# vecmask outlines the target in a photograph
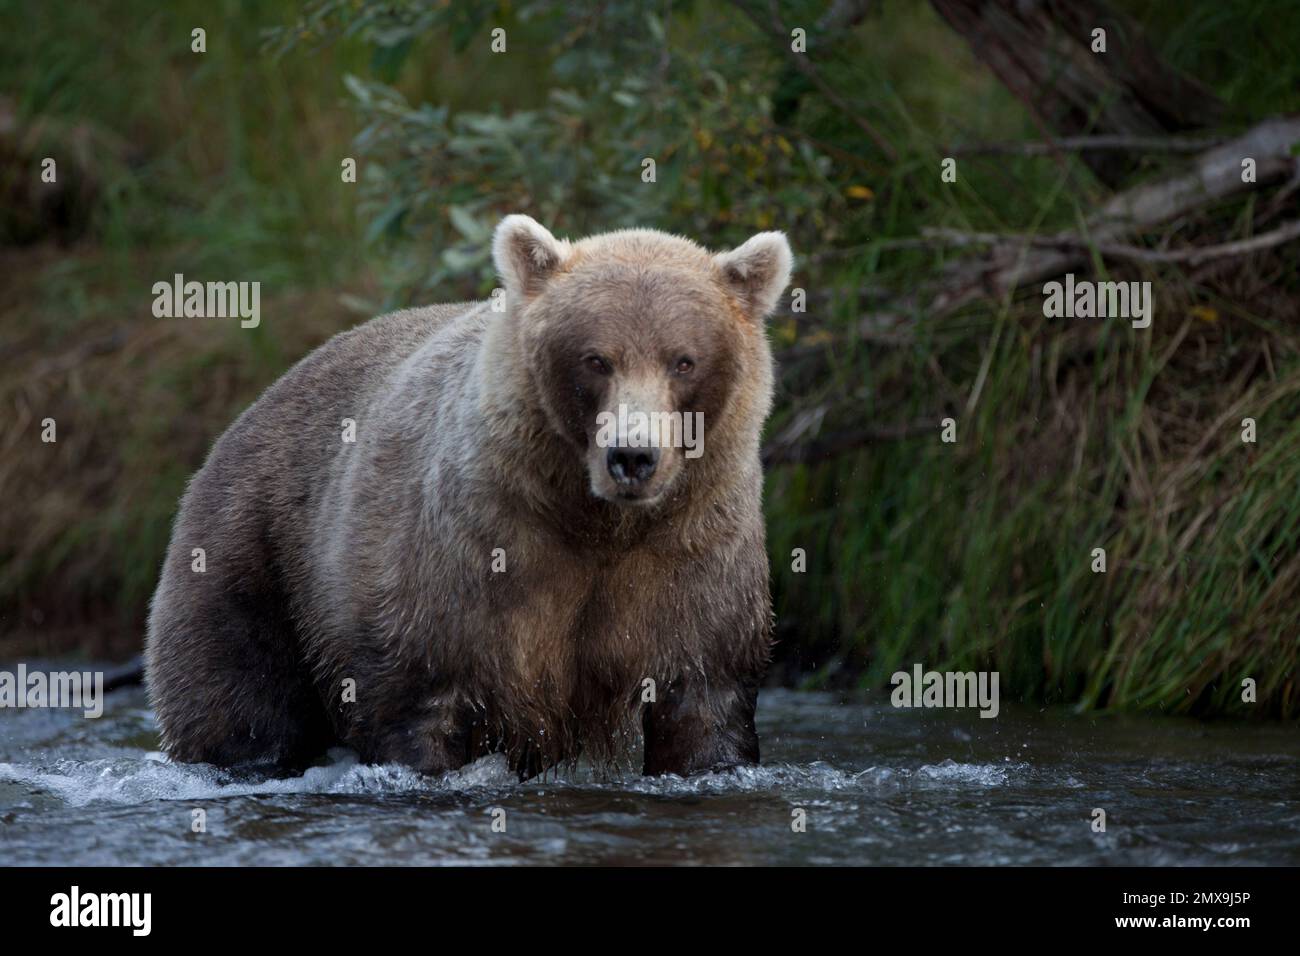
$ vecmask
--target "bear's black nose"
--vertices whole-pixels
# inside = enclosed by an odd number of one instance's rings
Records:
[[[659,449],[654,447],[638,448],[634,447],[628,448],[611,447],[607,454],[607,468],[612,478],[621,485],[633,485],[647,481],[655,472],[660,453]]]

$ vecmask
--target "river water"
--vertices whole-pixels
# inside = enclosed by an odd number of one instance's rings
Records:
[[[209,767],[170,764],[158,751],[155,724],[142,689],[109,694],[103,717],[89,721],[75,711],[0,710],[0,864],[290,865],[295,864],[862,864],[915,865],[1059,864],[1212,865],[1300,864],[1300,733],[1294,725],[1206,724],[1177,719],[1071,716],[1058,712],[1004,710],[993,720],[971,712],[895,710],[882,693],[866,701],[829,694],[773,690],[762,693],[758,718],[763,748],[762,767],[689,779],[645,779],[632,772],[597,772],[581,766],[521,785],[498,758],[486,758],[442,780],[425,779],[402,767],[361,765],[345,751],[294,779],[241,780]],[[1106,810],[1106,832],[1093,832],[1093,810]],[[205,813],[206,832],[193,832],[194,810]]]

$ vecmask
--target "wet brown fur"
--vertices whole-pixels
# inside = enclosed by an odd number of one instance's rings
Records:
[[[218,441],[185,495],[151,611],[147,651],[149,682],[166,749],[177,760],[298,767],[335,742],[352,746],[367,761],[404,763],[430,773],[453,769],[486,752],[504,749],[522,777],[583,752],[607,762],[644,737],[646,773],[688,773],[758,761],[753,704],[770,649],[770,608],[761,506],[760,431],[771,401],[772,364],[762,322],[788,278],[789,248],[767,233],[722,259],[683,239],[639,229],[562,244],[524,217],[509,217],[498,231],[495,251],[507,292],[504,313],[486,303],[434,306],[386,315],[335,338],[287,372]],[[594,413],[626,393],[705,413],[704,456],[691,461],[667,450],[652,503],[606,500],[592,440]],[[614,374],[594,378],[580,359],[594,347],[611,358]],[[696,365],[688,377],[673,376],[672,366],[687,351]],[[205,548],[207,571],[191,571],[192,548]],[[356,420],[356,443],[341,441],[343,418]],[[356,681],[356,702],[344,702],[344,680]],[[656,701],[643,703],[644,680],[654,680]],[[492,571],[497,548],[505,550],[506,571]]]

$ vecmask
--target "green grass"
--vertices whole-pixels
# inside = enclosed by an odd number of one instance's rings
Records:
[[[808,684],[854,681],[877,687],[916,661],[937,669],[998,668],[1004,692],[1025,700],[1168,712],[1297,716],[1298,637],[1286,603],[1297,600],[1300,464],[1294,390],[1300,387],[1295,332],[1279,327],[1267,295],[1239,302],[1214,282],[1196,286],[1174,268],[1143,273],[1127,269],[1118,278],[1152,280],[1157,294],[1157,327],[1147,338],[1121,323],[1095,323],[1096,338],[1067,373],[1050,371],[1048,356],[1076,336],[1042,318],[1038,294],[939,320],[920,315],[912,345],[839,352],[821,394],[859,394],[860,421],[901,422],[932,416],[934,435],[880,443],[827,465],[778,469],[767,480],[769,531],[781,635],[815,670]],[[938,93],[888,97],[883,109],[897,111],[892,143],[906,146],[871,211],[873,237],[913,235],[926,225],[1016,233],[1067,227],[1083,218],[1104,194],[1079,166],[1015,158],[960,160],[958,184],[941,184],[935,172],[946,142],[1034,137],[1027,119],[1000,89],[959,82]],[[1300,17],[1243,2],[1191,13],[1166,3],[1143,5],[1163,54],[1209,82],[1230,105],[1230,125],[1298,108],[1300,64],[1294,55],[1261,63],[1242,51],[1297,44]],[[932,274],[941,253],[889,249],[883,244],[857,261],[800,279],[838,289],[909,288]],[[909,48],[908,37],[882,36],[879,45],[912,63],[911,75],[928,79],[962,69],[964,51],[939,43],[925,51]],[[1278,275],[1237,282],[1248,298],[1272,280],[1294,298],[1297,258],[1293,247],[1271,263]],[[1245,383],[1230,384],[1226,371],[1272,349],[1272,367]],[[880,89],[882,75],[904,75],[887,57],[856,72],[858,87]],[[856,299],[844,296],[827,324],[846,329],[862,312]],[[1270,423],[1256,446],[1240,442],[1240,419],[1248,414]],[[1250,234],[1255,207],[1247,200],[1227,225],[1229,236]],[[937,411],[958,419],[958,443],[941,444]],[[1257,680],[1260,704],[1242,703],[1241,680]],[[1107,550],[1107,573],[1090,571],[1093,547]],[[793,548],[808,550],[808,571],[791,571]],[[1191,317],[1195,304],[1217,309],[1214,324]],[[909,8],[915,38],[935,36]],[[1167,362],[1166,351],[1185,324],[1190,330]],[[1218,366],[1197,369],[1196,353],[1211,354]],[[974,409],[966,409],[984,368]]]
[[[134,647],[178,495],[211,441],[258,391],[309,349],[377,304],[458,299],[490,285],[481,249],[452,226],[451,205],[489,225],[503,211],[529,211],[575,233],[641,221],[725,245],[761,228],[786,228],[802,260],[795,282],[815,297],[807,329],[773,328],[778,347],[847,333],[875,296],[913,288],[959,254],[888,245],[930,226],[1017,233],[1073,226],[1107,194],[1080,164],[1042,158],[962,157],[957,184],[941,183],[938,166],[951,144],[1036,137],[1028,114],[923,3],[888,1],[820,68],[899,151],[886,162],[841,112],[807,90],[777,128],[758,123],[800,85],[771,44],[724,4],[680,7],[665,26],[674,51],[668,96],[651,86],[618,89],[625,102],[653,104],[644,114],[602,100],[600,76],[633,76],[636,65],[574,34],[550,35],[544,21],[506,10],[512,54],[494,57],[471,26],[375,48],[360,38],[299,37],[278,57],[264,49],[261,28],[296,23],[298,3],[125,2],[101,9],[30,3],[21,32],[0,37],[0,88],[16,97],[19,116],[94,123],[112,142],[92,168],[101,186],[90,233],[72,248],[28,250],[12,276],[0,395],[17,423],[55,413],[62,433],[56,450],[6,444],[0,497],[31,504],[0,519],[0,628],[18,649],[120,651]],[[1300,598],[1300,365],[1295,331],[1269,294],[1297,297],[1295,249],[1194,284],[1183,271],[1116,269],[1116,277],[1156,283],[1156,327],[1144,336],[1121,322],[1049,323],[1034,292],[942,318],[919,315],[902,345],[842,341],[828,356],[829,370],[778,405],[776,429],[797,409],[827,401],[836,409],[826,427],[935,418],[934,434],[874,445],[826,464],[773,469],[765,492],[781,651],[809,667],[806,683],[883,685],[898,668],[998,668],[1004,694],[1029,701],[1204,714],[1300,715],[1294,606]],[[1210,85],[1227,102],[1229,127],[1300,108],[1300,10],[1247,0],[1200,4],[1132,3],[1162,55]],[[173,274],[263,282],[263,326],[251,333],[217,325],[162,326],[148,315],[150,285]],[[1237,237],[1254,229],[1259,208],[1248,200],[1181,227],[1187,236]],[[344,76],[393,83],[407,105],[357,108]],[[623,178],[648,150],[661,152],[661,192],[629,191]],[[38,376],[32,369],[118,331],[126,343]],[[814,22],[823,4],[785,4],[788,22]],[[362,183],[341,183],[340,160],[359,157]],[[1243,415],[1260,420],[1258,445],[1239,442]],[[940,416],[958,420],[958,442],[939,442]],[[1241,704],[1240,680],[1257,679],[1260,704]],[[207,54],[188,51],[192,27],[207,28]],[[1091,573],[1092,548],[1107,549],[1108,572]],[[625,33],[647,30],[641,9],[629,12]],[[791,571],[792,549],[807,550],[807,571]],[[1159,157],[1138,175],[1155,175],[1178,157]],[[532,123],[503,121],[521,110],[537,111]],[[105,644],[90,631],[112,626],[118,636]],[[421,104],[448,107],[445,125]]]

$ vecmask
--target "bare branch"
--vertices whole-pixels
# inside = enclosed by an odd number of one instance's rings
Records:
[[[1300,164],[1290,150],[1300,139],[1300,115],[1265,120],[1238,137],[1197,156],[1190,169],[1169,178],[1139,185],[1115,195],[1088,219],[1082,233],[1090,238],[1086,245],[995,247],[992,255],[960,265],[951,273],[900,304],[900,314],[946,314],[980,298],[999,299],[1018,288],[1087,264],[1088,248],[1122,244],[1123,239],[1209,207],[1238,193],[1293,175]],[[1256,183],[1242,181],[1242,161],[1248,157],[1256,163]],[[1051,239],[1077,240],[1077,233],[1064,233]]]
[[[1117,243],[1099,243],[1078,235],[1035,236],[988,233],[970,233],[945,229],[925,230],[924,235],[944,245],[1001,245],[1094,250],[1106,258],[1118,258],[1150,263],[1184,263],[1196,265],[1212,259],[1251,254],[1300,238],[1300,219],[1285,224],[1268,232],[1244,239],[1215,245],[1175,250],[1155,250]]]
[[[1203,128],[1213,124],[1225,108],[1209,89],[1164,62],[1133,18],[1099,0],[1071,0],[1067,2],[1025,2],[1021,0],[931,0],[931,4],[950,27],[965,38],[973,54],[1024,104],[1049,144],[1045,152],[1062,159],[1055,135],[1117,134],[1143,137]],[[1084,149],[1080,157],[1108,186],[1118,186],[1133,169],[1132,158],[1122,153]],[[1091,47],[1094,28],[1103,28],[1110,44],[1104,58],[1093,54]]]
[[[894,441],[936,432],[940,417],[936,415],[933,419],[889,425],[867,426],[840,430],[816,436],[806,441],[793,444],[772,441],[763,447],[762,460],[765,467],[786,464],[798,464],[813,463],[834,457],[878,441]]]
[[[1223,137],[1188,138],[1113,134],[1103,135],[1064,137],[1047,142],[1033,141],[955,145],[945,148],[945,155],[956,156],[998,155],[1050,155],[1059,150],[1083,151],[1182,152],[1192,153],[1199,152],[1224,143]]]
[[[907,330],[919,316],[940,317],[979,299],[999,299],[1019,288],[1088,264],[1091,249],[1119,257],[1194,264],[1208,260],[1246,254],[1300,238],[1300,223],[1290,222],[1254,237],[1196,249],[1165,251],[1141,249],[1122,240],[1189,215],[1199,213],[1241,192],[1300,175],[1300,162],[1290,151],[1300,140],[1300,115],[1266,120],[1234,139],[1201,154],[1185,170],[1169,178],[1139,185],[1114,196],[1086,221],[1083,231],[1038,237],[928,230],[919,240],[894,240],[890,244],[940,244],[990,247],[986,255],[961,261],[939,278],[862,316],[855,333],[868,340],[897,346],[906,344]],[[819,461],[877,440],[897,440],[935,428],[932,421],[880,427],[865,427],[820,434],[821,420],[830,417],[826,408],[812,410],[797,430],[784,433],[764,447],[763,460],[769,464]],[[814,346],[797,346],[782,354],[783,380],[787,387],[825,370],[825,358],[818,362]],[[1256,162],[1256,183],[1242,182],[1242,161],[1248,157]]]

